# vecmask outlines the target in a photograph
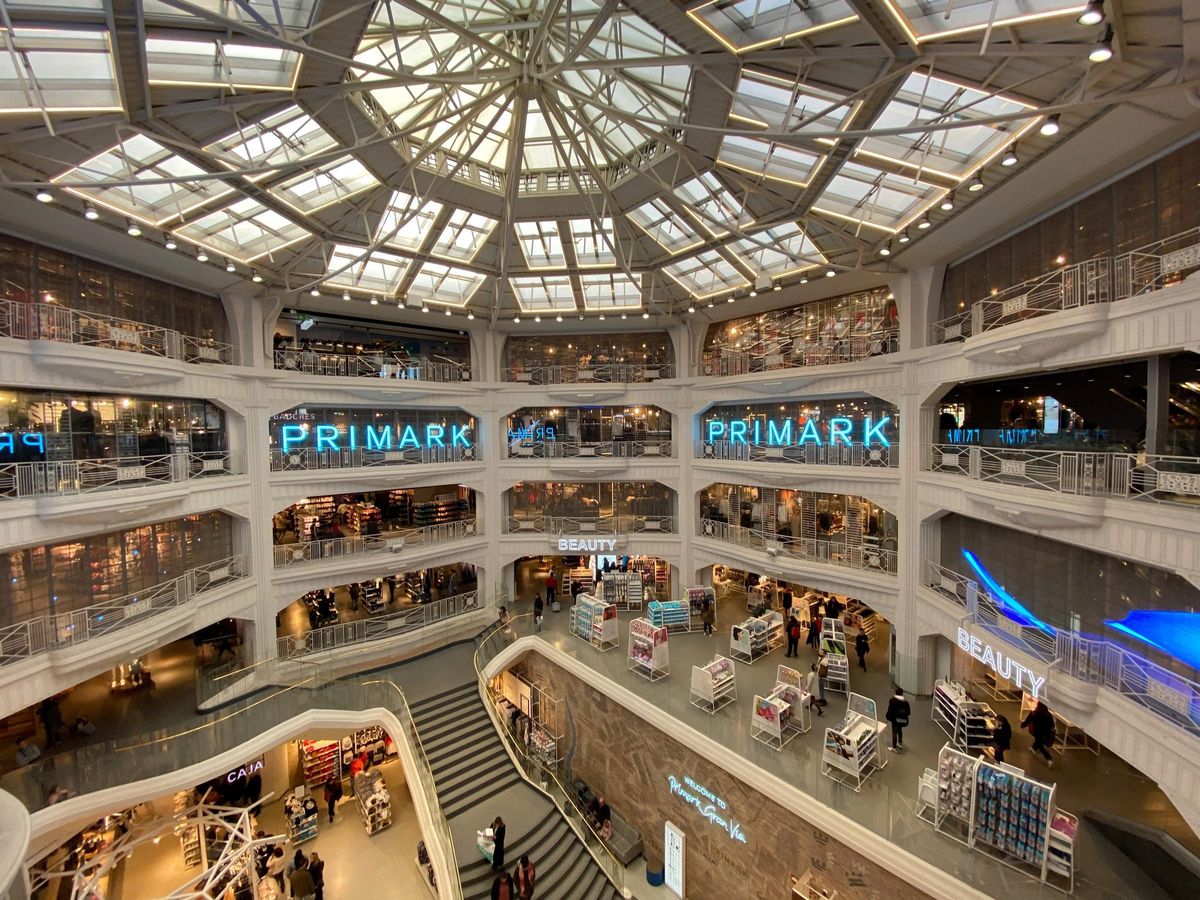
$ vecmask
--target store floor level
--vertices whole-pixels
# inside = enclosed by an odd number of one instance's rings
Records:
[[[905,752],[884,754],[886,767],[872,775],[859,794],[819,774],[824,725],[838,723],[844,710],[846,695],[827,691],[829,705],[823,718],[814,718],[814,728],[776,752],[750,737],[751,698],[770,691],[779,664],[805,669],[816,659],[812,650],[802,645],[800,660],[787,660],[779,650],[751,665],[737,665],[737,701],[712,717],[689,704],[691,666],[709,662],[715,654],[728,655],[730,626],[746,618],[741,598],[719,603],[716,634],[709,638],[698,632],[672,635],[669,642],[673,675],[654,684],[628,671],[624,652],[599,653],[569,634],[569,612],[546,613],[541,637],[672,714],[676,718],[871,829],[994,896],[1062,896],[938,833],[917,815],[917,782],[926,767],[936,768],[938,751],[948,739],[931,719],[930,698],[912,698],[912,724],[905,731]],[[1031,777],[1058,784],[1059,807],[1081,816],[1090,809],[1099,809],[1165,830],[1193,852],[1200,852],[1200,842],[1157,786],[1111,753],[1066,752],[1051,771],[1030,753],[1030,737],[1017,728],[1016,710],[1001,709],[1014,721],[1014,746],[1005,760],[1026,770]],[[1166,897],[1134,864],[1086,826],[1077,847],[1076,894],[1089,897]],[[881,629],[869,657],[866,674],[852,661],[850,689],[876,700],[881,716],[893,688],[887,669],[887,632]],[[622,636],[634,614],[620,612]],[[516,613],[531,612],[530,601],[516,604]],[[528,619],[521,619],[519,633],[528,633]],[[532,595],[518,584],[518,597]],[[619,799],[609,801],[619,810]]]

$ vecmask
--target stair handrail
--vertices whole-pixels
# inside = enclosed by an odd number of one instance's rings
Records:
[[[481,663],[481,656],[494,638],[508,629],[518,620],[534,618],[531,613],[510,615],[505,621],[495,623],[479,635],[473,661],[479,690],[489,717],[526,781],[551,798],[591,855],[620,894],[624,894],[625,882],[625,866],[611,851],[586,816],[579,815],[578,807],[571,801],[571,793],[554,769],[531,757],[516,741],[500,719],[493,698],[495,693],[483,670],[495,654],[489,653],[487,661]],[[578,822],[583,822],[583,829],[579,827]]]

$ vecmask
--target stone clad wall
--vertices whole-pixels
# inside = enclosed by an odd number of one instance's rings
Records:
[[[614,812],[642,833],[647,858],[662,863],[664,821],[669,819],[686,833],[686,890],[692,900],[791,900],[789,877],[813,869],[819,887],[836,889],[838,900],[911,900],[927,895],[762,794],[670,736],[654,731],[647,722],[535,652],[526,654],[515,668],[546,685],[566,700],[575,741],[572,762],[574,774],[607,799]],[[695,807],[669,790],[669,776],[692,779],[727,804],[716,813],[739,823],[747,842],[736,842],[721,825],[710,823]],[[638,885],[630,884],[636,896]]]

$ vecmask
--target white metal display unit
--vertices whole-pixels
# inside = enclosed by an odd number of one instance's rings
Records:
[[[712,714],[736,699],[735,670],[733,660],[718,656],[706,666],[693,666],[692,673],[690,702],[695,706]]]
[[[392,810],[390,796],[381,771],[377,769],[373,769],[368,772],[361,772],[355,775],[353,781],[353,789],[358,808],[368,835],[373,835],[392,825]]]
[[[753,617],[731,627],[730,650],[730,657],[750,664],[782,646],[784,639],[784,624],[782,616],[778,611],[769,611],[758,617]]]
[[[563,734],[562,725],[562,698],[551,695],[542,683],[534,679],[528,680],[507,669],[493,683],[498,690],[498,706],[503,720],[512,727],[514,710],[520,713],[526,718],[517,717],[513,735],[529,749],[530,753],[544,765],[554,768],[562,759],[561,750]]]
[[[579,594],[571,610],[571,631],[578,637],[588,642],[599,651],[606,651],[619,646],[617,611],[616,605],[608,604],[587,594]]]
[[[878,618],[875,612],[859,600],[852,598],[846,598],[846,608],[842,618],[843,624],[848,627],[853,627],[867,635],[869,640],[874,641],[876,627]]]
[[[714,626],[716,623],[717,597],[715,588],[704,586],[693,586],[684,589],[682,601],[687,604],[691,620],[698,625],[702,625],[702,615],[706,604],[712,607],[714,618]]]
[[[845,632],[842,622],[837,619],[823,618],[820,645],[825,654],[824,660],[828,670],[825,679],[825,689],[849,694],[849,665]]]
[[[598,596],[606,602],[615,605],[618,609],[641,610],[643,606],[644,592],[643,577],[640,572],[606,572],[601,574]]]
[[[767,696],[755,695],[751,718],[751,730],[753,738],[777,750],[782,750],[783,746],[797,735],[805,733],[811,728],[810,695],[800,686],[784,682],[777,682],[773,690]]]
[[[316,838],[318,833],[319,807],[315,798],[310,794],[305,785],[300,785],[284,799],[284,812],[289,841],[295,845]]]
[[[672,631],[691,632],[693,619],[689,602],[685,600],[664,602],[652,601],[647,605],[648,616],[653,625],[657,627],[665,627]]]
[[[875,701],[855,693],[850,693],[846,715],[838,726],[826,727],[821,766],[822,774],[851,787],[857,792],[873,770],[883,768],[887,763],[881,759],[879,748],[879,735],[888,725],[877,720]]]
[[[629,650],[628,667],[652,682],[669,675],[668,632],[667,627],[655,627],[647,618],[636,618],[629,623]]]
[[[304,782],[310,789],[322,786],[330,776],[341,777],[340,741],[314,740],[303,740],[299,742]]]
[[[979,753],[993,746],[993,736],[999,723],[995,713],[987,704],[968,699],[965,687],[957,682],[938,679],[935,684],[932,712],[933,721],[941,727],[955,746],[964,751]]]
[[[1060,753],[1070,750],[1087,750],[1099,756],[1099,744],[1097,740],[1051,709],[1055,724],[1055,738],[1052,750]],[[1022,692],[1021,699],[1020,717],[1022,721],[1035,708],[1038,701],[1027,692]]]
[[[1020,768],[979,758],[946,744],[939,753],[933,823],[937,830],[1014,868],[1068,893],[1073,891],[1075,837],[1078,826],[1077,817],[1056,808],[1056,787],[1028,778]]]

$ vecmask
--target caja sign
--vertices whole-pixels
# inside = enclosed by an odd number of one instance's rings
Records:
[[[891,420],[890,416],[885,416],[875,423],[869,415],[857,422],[849,417],[836,417],[828,419],[828,434],[822,435],[815,420],[809,419],[797,435],[793,420],[776,421],[755,419],[751,421],[737,420],[727,422],[717,419],[709,419],[706,424],[707,442],[727,441],[731,444],[748,444],[772,447],[785,447],[842,443],[848,446],[857,441],[866,446],[890,447],[891,442],[884,431]]]

